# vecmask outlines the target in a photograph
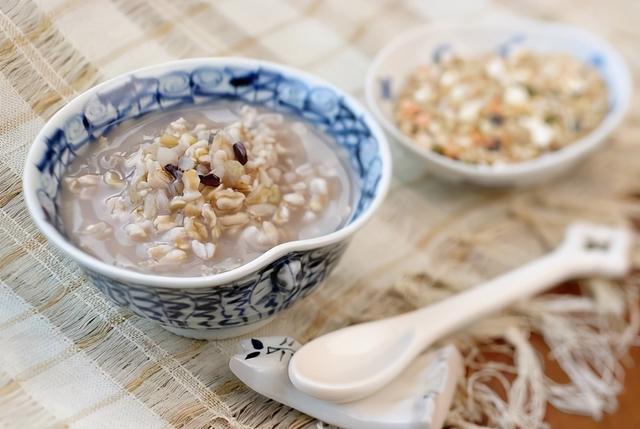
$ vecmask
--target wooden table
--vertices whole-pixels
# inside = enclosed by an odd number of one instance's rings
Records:
[[[638,85],[640,85],[640,29],[637,22],[640,17],[640,2],[620,0],[608,1],[597,1],[567,0],[560,2],[549,0],[504,0],[499,2],[508,8],[533,18],[560,20],[582,26],[604,36],[621,51],[631,70],[635,83],[635,98],[632,102],[632,112],[627,119],[626,126],[630,128],[637,128]],[[546,419],[553,428],[581,428],[585,429],[608,428],[640,428],[640,407],[637,402],[640,397],[640,349],[636,347],[631,350],[629,357],[623,361],[626,370],[625,387],[619,398],[619,409],[613,414],[606,414],[598,423],[590,418],[562,413],[552,407],[548,409]],[[548,375],[555,378],[561,377],[561,371],[551,364],[548,368]],[[633,156],[640,156],[637,151]]]
[[[598,422],[590,417],[564,413],[551,406],[548,407],[545,421],[553,428],[601,429],[605,428],[634,429],[640,428],[640,406],[638,406],[638,398],[640,398],[640,347],[633,347],[628,355],[622,360],[626,371],[624,390],[618,398],[619,404],[618,408],[613,414],[604,414]],[[546,375],[557,381],[566,381],[566,376],[554,361],[547,359],[545,363]],[[539,353],[544,356],[548,355],[549,350],[542,339],[537,335],[532,340]],[[575,294],[577,289],[575,285],[563,285],[554,289],[551,293],[560,293]],[[511,364],[512,362],[505,360],[503,356],[489,353],[485,353],[486,358]],[[500,387],[495,383],[496,391],[500,391]]]
[[[591,418],[572,415],[562,413],[551,407],[548,409],[546,419],[553,428],[566,428],[599,429],[606,428],[633,429],[640,428],[640,407],[638,404],[638,398],[640,398],[640,348],[637,347],[632,349],[628,362],[625,366],[626,369],[625,388],[619,399],[619,409],[613,414],[605,414],[600,421],[595,421]],[[558,375],[558,371],[550,368],[549,375],[553,377]]]

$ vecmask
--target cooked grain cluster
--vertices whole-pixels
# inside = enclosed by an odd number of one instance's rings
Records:
[[[239,249],[248,249],[252,252],[263,252],[283,241],[298,238],[286,227],[289,222],[311,222],[326,208],[330,198],[329,186],[337,173],[309,162],[297,163],[295,155],[277,140],[273,127],[282,123],[284,116],[277,114],[258,114],[254,108],[246,106],[241,109],[241,120],[218,129],[212,129],[201,123],[192,125],[182,118],[172,121],[161,135],[147,137],[138,150],[123,161],[122,169],[110,169],[101,175],[87,174],[66,178],[68,188],[81,199],[93,198],[96,186],[102,182],[121,192],[107,199],[106,208],[115,222],[99,222],[88,226],[81,232],[96,238],[113,236],[113,229],[122,227],[129,240],[139,243],[136,253],[146,255],[138,265],[148,268],[174,267],[194,256],[204,261],[213,259],[221,242],[226,236],[232,238],[226,245]],[[124,178],[123,170],[132,172]],[[247,253],[237,249],[236,254]]]

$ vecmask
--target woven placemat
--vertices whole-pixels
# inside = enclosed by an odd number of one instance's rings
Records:
[[[355,1],[271,0],[267,1],[15,0],[0,2],[0,335],[0,427],[19,428],[69,427],[219,428],[295,428],[320,426],[311,418],[252,393],[231,375],[226,365],[237,341],[202,342],[177,337],[110,304],[82,275],[78,268],[45,241],[28,217],[21,192],[21,176],[27,149],[47,119],[78,93],[100,81],[132,69],[177,58],[233,54],[261,58],[293,65],[316,73],[362,99],[363,78],[372,56],[394,35],[410,27],[461,14],[521,14],[540,18],[569,20],[599,31],[625,53],[635,76],[640,70],[638,11],[636,2],[560,1]],[[354,240],[339,268],[317,292],[281,315],[255,335],[286,334],[304,342],[317,335],[351,323],[408,310],[482,281],[543,253],[559,239],[565,224],[577,218],[613,223],[627,223],[640,213],[640,159],[637,155],[640,132],[640,111],[636,102],[629,117],[605,147],[556,185],[515,192],[487,190],[444,184],[429,177],[424,167],[400,152],[395,153],[395,177],[390,194],[379,213]],[[464,353],[470,374],[460,388],[447,424],[466,427],[472,421],[498,427],[540,427],[547,403],[567,411],[593,415],[614,410],[623,372],[618,361],[638,339],[637,279],[633,276],[621,282],[583,281],[581,296],[544,296],[485,321],[453,339]],[[560,384],[547,380],[527,337],[534,330],[558,351],[554,357],[568,374],[568,383]],[[514,358],[514,366],[482,360],[476,352],[479,343],[499,340],[494,350]],[[504,379],[507,398],[501,397],[488,386]]]

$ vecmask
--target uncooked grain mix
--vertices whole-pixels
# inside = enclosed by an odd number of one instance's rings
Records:
[[[472,164],[499,166],[505,164],[530,160],[565,147],[587,134],[599,125],[608,110],[608,96],[605,82],[594,68],[570,56],[562,54],[535,52],[524,49],[516,49],[507,54],[496,53],[466,57],[446,54],[435,63],[418,67],[407,79],[396,102],[394,115],[397,126],[418,146],[456,160]]]

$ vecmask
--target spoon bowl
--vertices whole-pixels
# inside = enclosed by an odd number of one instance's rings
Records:
[[[319,399],[342,403],[369,396],[371,389],[377,390],[388,382],[390,373],[395,374],[407,366],[412,356],[411,351],[416,342],[416,330],[412,328],[398,332],[395,328],[396,324],[385,321],[357,325],[339,330],[322,337],[324,341],[312,341],[293,356],[289,368],[289,375],[292,382],[297,388]],[[334,369],[331,371],[325,371],[329,367]]]

